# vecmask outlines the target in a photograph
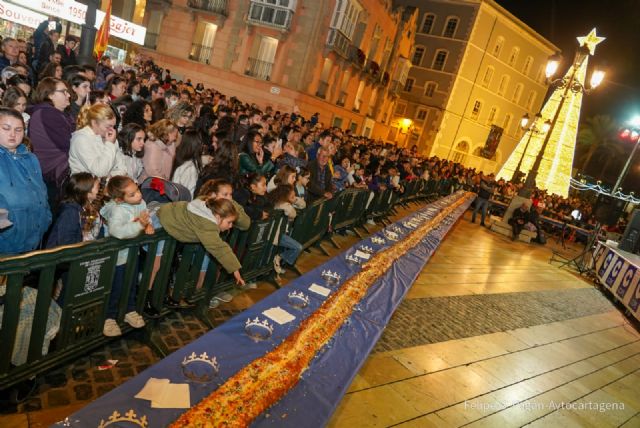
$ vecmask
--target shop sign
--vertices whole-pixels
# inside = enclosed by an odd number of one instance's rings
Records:
[[[73,0],[12,0],[12,3],[20,4],[29,8],[46,14],[49,16],[55,16],[81,25],[85,23],[85,18],[87,10],[87,6]],[[113,15],[111,16],[110,35],[142,45],[144,44],[146,28]],[[95,28],[98,30],[106,14],[102,11],[97,9]]]
[[[41,14],[0,0],[0,18],[9,21],[32,28],[36,28],[43,21],[47,19],[47,16]]]

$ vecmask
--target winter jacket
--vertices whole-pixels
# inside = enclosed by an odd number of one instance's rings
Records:
[[[190,191],[192,198],[194,197],[194,194],[199,175],[198,169],[193,161],[188,161],[179,166],[174,172],[172,178],[172,182],[180,184],[184,186]]]
[[[51,248],[63,245],[78,243],[83,241],[81,219],[82,206],[74,202],[64,202],[60,204],[56,220],[47,239],[46,248]]]
[[[107,224],[105,230],[105,235],[114,237],[120,239],[131,239],[137,237],[144,229],[141,223],[133,220],[139,217],[141,213],[147,209],[146,204],[143,199],[140,204],[134,205],[112,201],[108,202],[100,211]],[[128,249],[118,251],[117,265],[121,265],[126,263],[128,254]]]
[[[47,192],[42,177],[41,169],[36,156],[29,152],[24,145],[19,145],[14,154],[4,147],[0,147],[0,208],[8,210],[8,218],[13,224],[6,228],[0,230],[0,254],[16,254],[31,251],[37,248],[51,221],[51,215],[47,200]]]
[[[116,150],[116,157],[115,164],[111,172],[111,176],[120,175],[124,175],[130,177],[136,182],[141,183],[140,179],[144,172],[144,168],[142,159],[135,156],[131,156],[124,154],[124,153],[119,146]]]
[[[157,214],[163,227],[167,233],[180,242],[193,243],[201,243],[205,248],[220,264],[230,274],[240,269],[241,265],[230,246],[220,238],[220,231],[215,217],[211,211],[206,205],[204,200],[197,199],[190,202],[177,202],[164,205],[159,209]],[[236,227],[241,230],[249,229],[250,221],[240,206],[233,202],[240,214],[236,222]]]
[[[145,143],[143,162],[144,166],[144,172],[140,180],[141,182],[148,177],[159,177],[170,181],[175,152],[175,144],[167,145],[160,140],[147,140]]]
[[[34,152],[40,163],[43,177],[45,181],[60,185],[69,173],[69,155],[71,136],[76,127],[70,116],[47,103],[42,103],[31,107],[28,111],[31,116],[28,134],[33,146]]]
[[[275,169],[274,165],[270,160],[266,160],[267,156],[265,153],[264,158],[265,160],[261,166],[258,162],[254,156],[243,152],[239,154],[240,166],[240,174],[258,173],[266,176],[271,174]]]
[[[85,127],[73,133],[71,140],[69,155],[69,163],[72,174],[83,172],[88,172],[100,178],[109,177],[116,163],[116,159],[117,143],[112,143],[108,141],[103,141],[102,137],[94,133],[90,126]]]

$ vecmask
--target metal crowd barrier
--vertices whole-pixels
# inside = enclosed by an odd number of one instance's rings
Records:
[[[200,244],[180,244],[161,229],[153,235],[145,235],[129,240],[110,238],[24,254],[0,259],[0,341],[2,348],[0,355],[0,390],[72,360],[108,342],[102,332],[119,250],[129,249],[122,294],[120,298],[118,320],[124,334],[132,329],[123,320],[132,284],[137,286],[136,309],[141,315],[146,301],[163,315],[171,311],[165,302],[167,295],[176,301],[185,300],[194,305],[195,314],[212,329],[213,323],[208,316],[208,305],[213,296],[234,286],[234,279],[211,258]],[[321,199],[310,204],[298,214],[293,226],[292,235],[306,249],[315,246],[326,253],[320,244],[323,239],[330,238],[333,231],[363,229],[367,219],[386,221],[396,204],[428,199],[437,193],[437,183],[420,181],[406,184],[403,195],[391,190],[375,193],[366,190],[347,189],[330,200]],[[274,244],[277,234],[283,232],[286,220],[281,211],[277,211],[266,220],[254,222],[248,231],[231,230],[225,237],[241,262],[243,278],[247,281],[265,278],[274,282],[273,260],[278,250]],[[149,320],[143,334],[143,340],[163,356],[169,351],[153,333],[156,322]],[[53,301],[54,290],[62,284],[59,305]],[[199,279],[203,274],[205,279],[199,287]],[[154,264],[160,267],[154,276]],[[204,263],[206,256],[209,260],[208,266]]]

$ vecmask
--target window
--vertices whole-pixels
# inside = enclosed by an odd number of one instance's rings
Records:
[[[512,120],[512,116],[511,114],[507,114],[503,122],[503,128],[505,133],[507,134],[510,132],[508,132],[511,125]]]
[[[459,20],[458,18],[454,17],[447,19],[445,27],[443,33],[443,37],[453,38],[455,34]]]
[[[497,107],[495,106],[494,105],[491,109],[487,118],[487,125],[492,125],[496,117],[497,113]]]
[[[465,141],[460,141],[456,146],[452,159],[454,163],[464,163],[464,162],[469,151],[469,143]]]
[[[517,104],[520,102],[521,94],[522,96],[523,85],[520,83],[516,85],[512,99],[513,102]]]
[[[351,41],[353,37],[360,13],[362,9],[358,2],[354,0],[344,0],[340,1],[337,1],[334,11],[330,27],[339,31],[347,38]],[[265,0],[271,2],[278,0]]]
[[[526,107],[529,110],[533,110],[533,106],[535,99],[536,95],[535,91],[530,91],[530,92],[527,98]]]
[[[435,15],[433,14],[426,14],[424,17],[423,23],[421,28],[421,32],[425,34],[430,34],[432,30],[435,20]]]
[[[411,92],[412,89],[415,82],[415,80],[411,78],[408,78],[405,83],[404,89],[402,89],[406,92]]]
[[[514,47],[511,52],[510,56],[509,57],[508,63],[510,66],[514,66],[518,57],[520,49],[518,47]]]
[[[473,120],[477,120],[480,114],[482,106],[482,102],[478,100],[476,100],[473,106],[473,108],[471,112],[471,117]]]
[[[251,0],[248,17],[248,21],[258,24],[280,28],[288,29],[290,25],[292,17],[296,7],[296,0]]]
[[[404,115],[406,110],[406,104],[398,104],[396,107],[395,111],[395,115],[400,116]]]
[[[414,51],[412,58],[412,64],[418,66],[420,66],[425,52],[425,48],[420,46],[417,46]]]
[[[428,82],[425,86],[425,94],[423,94],[427,97],[433,97],[435,92],[437,88],[437,84],[434,82]]]
[[[497,39],[492,52],[493,56],[498,57],[499,57],[501,52],[504,45],[504,37],[501,36]]]
[[[417,110],[416,116],[416,120],[423,121],[425,120],[427,114],[427,110],[421,108]]]
[[[196,30],[189,55],[189,59],[207,64],[210,64],[214,41],[217,30],[217,26],[211,23],[203,21],[199,21],[196,27]]]
[[[531,56],[527,56],[527,57],[525,60],[525,61],[522,72],[524,75],[528,76],[531,70],[531,69],[533,62],[533,57]]]
[[[492,66],[488,66],[486,70],[482,81],[482,85],[486,87],[490,85],[494,72],[494,68]]]
[[[436,53],[432,66],[432,69],[437,70],[443,70],[445,65],[448,53],[446,50],[438,50]]]
[[[501,78],[497,93],[502,96],[506,93],[506,89],[507,89],[510,78],[508,75],[503,75]]]

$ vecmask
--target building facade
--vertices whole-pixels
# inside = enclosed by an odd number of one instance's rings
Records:
[[[296,106],[306,116],[319,112],[321,122],[351,130],[358,134],[375,138],[388,136],[390,118],[395,106],[400,88],[404,85],[410,66],[408,59],[412,49],[417,16],[415,8],[398,6],[394,8],[390,0],[173,0],[147,0],[145,15],[147,39],[141,53],[151,57],[177,77],[203,83],[224,93],[263,107],[270,106],[277,110],[290,111]]]
[[[548,88],[544,72],[548,57],[558,51],[556,47],[492,0],[397,0],[398,5],[419,7],[414,48],[411,57],[412,65],[391,123],[406,134],[405,140],[408,146],[417,145],[421,153],[453,160],[489,172],[496,172],[515,147],[521,136],[520,120],[525,113],[533,117],[543,103]]]

